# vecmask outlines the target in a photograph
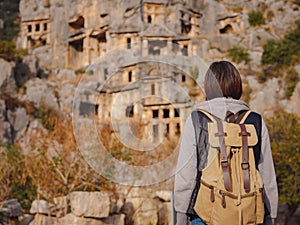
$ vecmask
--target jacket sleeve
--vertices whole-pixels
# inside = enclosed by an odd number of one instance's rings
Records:
[[[195,186],[196,181],[197,169],[196,146],[195,134],[193,125],[191,115],[186,120],[182,135],[178,159],[175,176],[174,191],[174,206],[177,216],[177,224],[184,225],[188,225],[189,221],[186,215],[186,213],[193,190]]]
[[[278,191],[275,170],[272,155],[270,143],[270,140],[268,131],[264,121],[262,119],[262,136],[261,153],[260,160],[258,166],[264,185],[266,198],[265,199],[266,205],[268,209],[270,212],[270,217],[273,219],[277,217],[278,197]]]

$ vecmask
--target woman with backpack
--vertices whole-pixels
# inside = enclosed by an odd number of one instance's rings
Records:
[[[181,225],[185,225],[189,224],[196,225],[215,224],[213,225],[226,224],[234,224],[229,221],[214,220],[214,218],[204,219],[199,216],[199,205],[200,211],[205,211],[207,204],[213,204],[217,202],[216,196],[220,195],[221,206],[222,211],[218,211],[214,205],[207,217],[217,217],[223,218],[217,214],[225,214],[231,211],[230,205],[227,200],[232,197],[232,202],[242,202],[249,196],[253,195],[255,199],[259,199],[260,189],[250,194],[246,189],[241,192],[242,194],[236,197],[229,192],[218,190],[214,186],[207,185],[208,203],[201,200],[198,195],[201,186],[205,188],[204,181],[201,182],[202,174],[204,174],[211,159],[212,150],[208,151],[211,148],[210,137],[216,136],[216,140],[220,140],[220,145],[216,149],[220,152],[223,139],[225,139],[225,146],[228,138],[226,132],[221,131],[217,132],[211,136],[208,131],[213,121],[225,121],[240,124],[242,119],[244,124],[238,126],[249,128],[254,127],[254,134],[242,131],[237,134],[237,140],[241,135],[241,149],[244,149],[244,144],[256,135],[255,145],[253,144],[253,152],[255,165],[250,165],[259,171],[259,177],[261,177],[263,185],[262,196],[264,212],[264,218],[262,218],[264,225],[273,224],[277,215],[278,197],[277,185],[275,171],[272,156],[268,131],[260,114],[251,111],[246,103],[240,100],[242,93],[242,82],[240,74],[232,63],[225,61],[220,61],[211,64],[205,76],[204,87],[207,100],[195,105],[192,113],[186,120],[182,136],[175,177],[174,192],[174,206],[176,213],[176,224]],[[223,155],[219,153],[220,170],[222,174],[222,182],[231,181],[236,179],[234,174],[228,175],[228,171],[235,171],[230,166],[230,161],[233,153],[228,153],[228,162],[223,163]],[[237,218],[232,218],[236,224],[261,224],[260,220],[254,216],[248,214],[247,209],[246,212],[239,212]],[[249,183],[245,177],[253,177],[255,172],[249,170],[249,163],[242,161],[240,170],[242,175],[236,175],[238,180],[245,184],[241,189]],[[254,206],[251,202],[250,208],[258,210],[259,206]],[[251,180],[250,186],[253,187],[253,181]],[[217,136],[221,132],[223,137]],[[243,138],[243,134],[248,137]],[[235,204],[239,208],[239,203]],[[217,122],[219,125],[224,123]]]

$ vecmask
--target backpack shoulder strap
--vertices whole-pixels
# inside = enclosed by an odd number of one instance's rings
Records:
[[[223,172],[225,189],[228,191],[230,191],[232,187],[230,177],[229,167],[229,163],[226,150],[225,139],[224,137],[227,135],[224,130],[223,123],[221,119],[214,116],[206,111],[200,110],[205,115],[212,120],[212,122],[216,123],[217,125],[217,133],[214,134],[215,137],[218,137],[219,141],[220,153],[220,158],[221,156],[220,162],[222,169]]]
[[[241,115],[240,113],[241,118],[238,118],[236,121],[236,123],[243,124],[249,115],[252,111],[250,110],[246,111],[244,111]]]
[[[206,115],[212,122],[216,122],[217,120],[221,120],[220,119],[214,116],[208,112],[203,110],[197,110],[199,111]]]

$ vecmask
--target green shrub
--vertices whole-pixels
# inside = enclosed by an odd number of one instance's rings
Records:
[[[300,21],[295,22],[295,29],[291,30],[283,39],[279,40],[269,40],[263,47],[264,51],[262,56],[261,63],[263,67],[264,73],[264,80],[267,80],[268,78],[281,76],[281,74],[284,74],[286,69],[290,66],[300,62]],[[293,88],[290,84],[286,93],[289,97],[289,93]],[[288,80],[291,80],[291,77],[289,77]]]
[[[250,13],[249,11],[248,18],[249,24],[252,26],[257,26],[265,23],[265,20],[262,13],[259,11],[251,11]]]
[[[289,210],[290,214],[288,220],[297,208],[300,202],[300,156],[299,158],[300,150],[300,119],[297,115],[284,112],[285,111],[274,112],[274,116],[266,120],[266,122],[269,131],[273,158],[275,166],[278,185],[279,191],[279,201],[283,203],[287,203]]]
[[[228,53],[228,55],[234,62],[239,63],[243,62],[248,63],[250,61],[249,54],[246,50],[240,47],[235,47],[231,49],[230,49]]]
[[[290,65],[293,61],[292,60],[294,56],[299,55],[300,51],[300,21],[296,22],[296,27],[290,32],[281,40],[269,40],[263,47],[264,50],[261,63],[264,65],[271,64],[278,66],[276,67],[278,68],[282,66],[286,66]]]
[[[299,81],[298,73],[296,72],[294,68],[292,68],[288,70],[286,76],[284,78],[284,92],[286,97],[291,97],[297,84]]]
[[[3,58],[8,61],[12,61],[12,60],[16,61],[22,59],[27,53],[27,51],[26,50],[16,49],[16,47],[14,43],[9,41],[0,41],[0,58]]]
[[[36,195],[36,188],[32,186],[32,180],[26,176],[26,171],[24,170],[25,166],[25,161],[22,155],[19,147],[15,145],[10,146],[6,144],[1,144],[0,142],[0,146],[4,149],[0,154],[0,187],[1,185],[0,194],[0,201],[8,200],[6,199],[11,198],[16,198],[20,201],[22,206],[25,210],[29,210],[30,208],[31,201],[35,199]]]
[[[20,27],[19,8],[19,4],[20,0],[11,0],[7,1],[3,0],[1,1],[0,2],[1,5],[0,10],[0,19],[4,20],[4,25],[3,29],[0,29],[0,41],[11,41],[15,40],[19,32]]]
[[[50,131],[54,131],[56,125],[59,119],[59,112],[55,109],[49,106],[42,102],[41,102],[37,110],[37,116],[42,124],[46,129]]]

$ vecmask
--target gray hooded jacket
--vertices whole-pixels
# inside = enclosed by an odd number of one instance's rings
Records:
[[[186,213],[192,193],[196,183],[197,167],[196,143],[191,115],[190,114],[186,120],[182,136],[175,177],[174,192],[174,205],[177,216],[176,215],[177,225],[185,225],[190,223]],[[262,132],[261,136],[262,140],[261,147],[261,154],[258,168],[261,174],[264,184],[266,196],[266,205],[270,213],[270,217],[274,219],[277,215],[278,198],[278,194],[276,178],[272,156],[268,131],[263,120],[262,123]],[[205,101],[195,105],[193,110],[200,109],[206,111],[221,119],[225,119],[227,110],[236,113],[242,110],[249,110],[249,107],[243,101],[225,98],[216,98],[209,101]],[[265,221],[266,224],[272,224],[271,220],[269,221]]]

